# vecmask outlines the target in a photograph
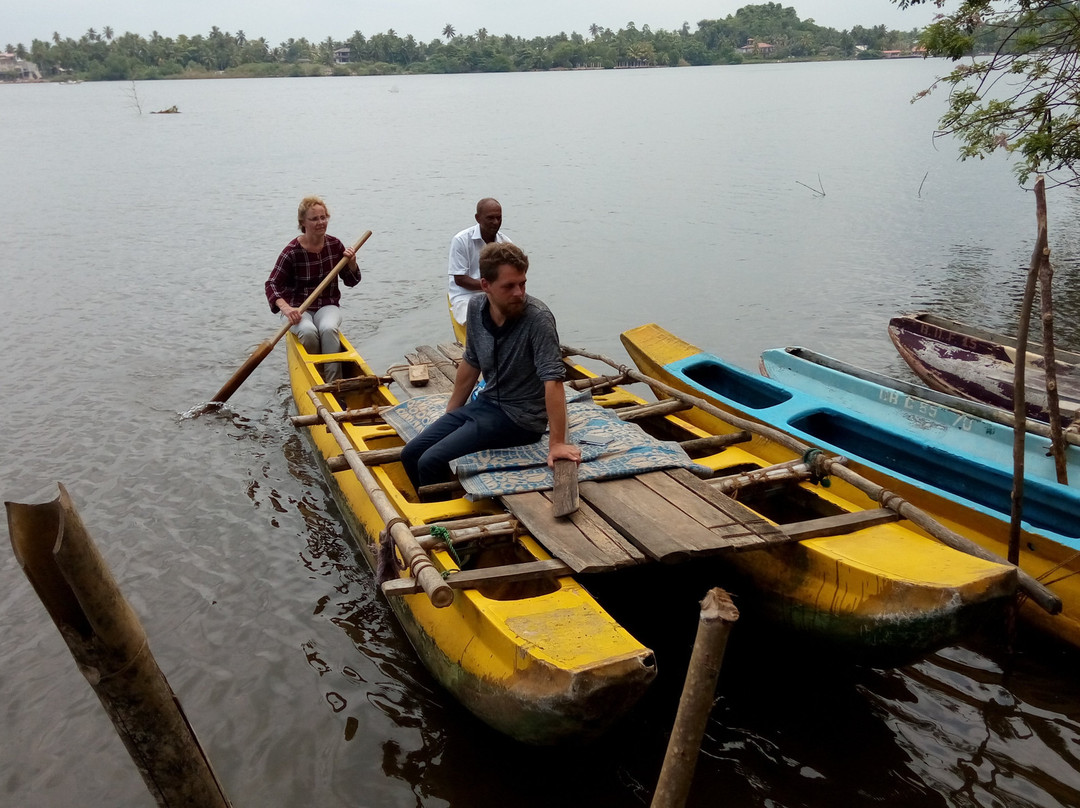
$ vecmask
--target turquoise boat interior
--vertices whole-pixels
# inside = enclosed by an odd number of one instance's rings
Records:
[[[828,402],[726,363],[711,354],[700,354],[669,364],[666,368],[715,398],[731,406],[752,411],[757,418],[813,444],[866,463],[912,484],[935,490],[952,499],[961,501],[1007,521],[1010,517],[1012,480],[1011,475],[966,456],[943,450],[926,441],[922,441],[830,406]],[[1060,485],[1027,479],[1024,488],[1024,522],[1033,529],[1080,550],[1080,495]]]

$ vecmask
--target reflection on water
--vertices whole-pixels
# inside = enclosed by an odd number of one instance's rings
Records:
[[[0,236],[6,346],[2,494],[13,501],[48,501],[62,480],[151,637],[151,645],[236,805],[647,806],[662,760],[697,615],[671,616],[640,587],[640,609],[665,620],[659,679],[632,716],[587,749],[524,749],[481,725],[441,691],[420,663],[351,543],[308,448],[291,424],[281,345],[217,412],[194,412],[278,326],[262,299],[262,283],[280,248],[294,234],[296,200],[312,191],[328,198],[339,238],[375,232],[361,253],[364,281],[343,299],[346,332],[378,371],[400,361],[405,348],[448,340],[444,265],[449,236],[469,224],[478,197],[500,197],[509,234],[531,254],[529,289],[555,311],[563,340],[621,358],[618,332],[652,320],[749,368],[763,349],[798,343],[895,376],[903,367],[885,335],[887,320],[900,311],[927,310],[1012,331],[1034,238],[1034,204],[1000,159],[960,165],[944,143],[929,142],[939,109],[907,102],[941,68],[931,60],[893,62],[513,75],[152,83],[140,88],[150,107],[182,106],[184,116],[138,116],[116,84],[0,87],[7,118],[19,122],[20,148],[0,151],[0,174],[19,197]],[[1041,646],[1011,658],[993,646],[955,648],[897,670],[873,669],[797,650],[766,629],[744,624],[733,635],[689,803],[789,806],[1077,805],[1080,801],[1080,701],[1075,658]],[[0,719],[9,742],[0,746],[0,803],[15,805],[144,805],[149,796],[10,554],[0,561]],[[1049,195],[1059,337],[1080,347],[1080,199],[1054,188]],[[319,129],[319,160],[295,159],[313,131],[298,109],[336,109],[336,125]],[[826,198],[796,185],[820,176]],[[499,97],[496,107],[462,103],[477,97]]]

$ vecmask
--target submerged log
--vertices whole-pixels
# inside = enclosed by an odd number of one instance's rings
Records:
[[[199,806],[227,808],[230,804],[177,699],[149,649],[145,631],[89,535],[62,484],[56,501],[35,505],[6,502],[10,539],[18,562],[58,628],[78,666],[103,705],[158,806]]]

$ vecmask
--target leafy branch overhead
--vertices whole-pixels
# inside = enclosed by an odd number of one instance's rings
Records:
[[[959,64],[915,97],[920,99],[944,87],[948,93],[948,106],[940,121],[939,135],[953,135],[959,140],[962,159],[976,157],[983,159],[1000,148],[1019,158],[1014,168],[1021,185],[1027,182],[1033,173],[1044,173],[1056,183],[1080,188],[1080,68],[1077,51],[1080,44],[1080,3],[1065,0],[962,0],[956,9],[938,16],[922,33],[921,42],[930,56],[946,57]],[[930,2],[942,9],[946,0],[894,0],[902,8]]]

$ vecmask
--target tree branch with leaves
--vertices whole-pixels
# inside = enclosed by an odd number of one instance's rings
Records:
[[[1068,0],[962,0],[953,11],[939,15],[923,32],[920,40],[929,56],[942,56],[959,64],[915,97],[920,99],[942,88],[948,91],[948,108],[940,120],[938,135],[951,135],[959,139],[961,159],[986,157],[1000,149],[1019,158],[1014,167],[1019,183],[1025,184],[1034,173],[1044,173],[1053,183],[1080,188],[1080,3]],[[946,0],[893,0],[902,8],[929,2],[942,9]]]

